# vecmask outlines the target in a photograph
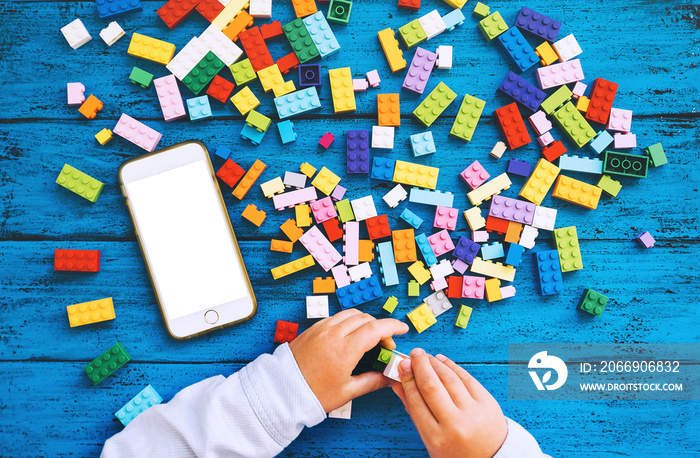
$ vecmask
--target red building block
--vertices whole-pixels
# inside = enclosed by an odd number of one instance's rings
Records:
[[[447,279],[448,286],[447,293],[448,298],[458,299],[462,299],[462,291],[463,277],[459,276],[448,276]]]
[[[497,120],[504,135],[507,144],[510,149],[514,149],[531,142],[526,126],[515,102],[498,109],[493,112],[497,115]]]
[[[170,0],[157,10],[158,15],[168,27],[171,30],[178,26],[197,6],[200,0]]]
[[[218,75],[215,75],[208,88],[205,93],[224,104],[228,101],[231,94],[235,86],[233,83],[223,78]]]
[[[281,343],[290,342],[296,338],[298,333],[298,329],[299,325],[297,323],[293,323],[281,320],[278,320],[276,326],[275,334],[274,339],[274,343]]]
[[[291,70],[297,68],[299,64],[299,61],[294,51],[278,59],[276,63],[277,63],[279,69],[282,74],[287,74]]]
[[[55,249],[54,260],[54,271],[61,271],[84,272],[100,272],[100,256],[101,252],[98,250],[77,250]]]
[[[224,8],[224,5],[218,0],[201,0],[197,2],[196,10],[208,21],[212,22]]]
[[[283,30],[280,21],[274,21],[268,24],[264,24],[260,26],[260,32],[263,39],[264,40],[274,39],[283,35]]]
[[[403,9],[414,11],[418,11],[420,8],[421,4],[421,0],[399,0],[398,3],[398,8]]]
[[[485,227],[488,232],[495,232],[499,234],[505,235],[508,229],[509,221],[507,220],[491,216],[488,216],[487,218]]]
[[[227,160],[219,170],[216,175],[228,185],[233,188],[239,180],[246,174],[245,170],[243,169],[231,159],[227,159]]]
[[[333,242],[342,238],[344,234],[342,229],[337,218],[332,218],[325,221],[322,224],[330,242]]]
[[[368,233],[371,240],[379,239],[391,236],[391,230],[388,221],[387,215],[385,214],[383,215],[379,215],[365,220],[367,227]]]
[[[618,84],[605,80],[601,78],[597,78],[594,82],[592,87],[588,109],[585,118],[591,121],[597,122],[601,124],[607,124],[608,120],[616,94],[618,88]]]
[[[274,64],[274,62],[264,41],[257,26],[255,26],[244,31],[239,34],[238,37],[244,50],[249,59],[254,70],[257,72]]]
[[[548,162],[552,162],[563,154],[567,152],[567,149],[561,141],[557,140],[546,147],[542,150],[542,154]]]

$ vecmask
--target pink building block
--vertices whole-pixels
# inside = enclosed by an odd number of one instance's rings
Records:
[[[319,141],[319,145],[320,145],[326,149],[328,149],[333,142],[334,140],[334,136],[332,133],[326,132]]]
[[[544,148],[545,147],[554,142],[554,139],[551,133],[552,132],[546,132],[541,136],[537,138],[537,141],[540,146]]]
[[[513,285],[509,285],[500,288],[501,298],[504,299],[514,297],[516,293],[516,289]]]
[[[116,125],[113,129],[113,133],[116,134],[147,151],[151,152],[155,150],[162,136],[160,133],[148,127],[144,124],[125,114],[122,114]]]
[[[454,270],[460,273],[460,274],[464,274],[465,273],[469,266],[468,264],[463,261],[459,259],[453,259],[451,263]]]
[[[481,277],[471,276],[463,276],[462,293],[462,298],[483,299],[484,297],[485,279]]]
[[[551,130],[553,126],[551,122],[547,118],[545,112],[541,110],[536,112],[531,116],[529,118],[530,123],[539,136],[543,135]]]
[[[347,286],[351,284],[351,279],[349,275],[348,268],[344,265],[341,264],[336,266],[331,269],[332,274],[336,284],[336,288],[341,288]]]
[[[343,237],[344,245],[343,244],[344,257],[343,261],[346,265],[353,266],[359,264],[359,222],[355,221],[347,221],[344,226],[344,233]]]
[[[185,110],[180,91],[177,84],[176,79],[174,75],[169,75],[154,80],[154,85],[156,89],[158,98],[165,121],[169,121],[187,116],[187,114]]]
[[[612,108],[610,114],[608,122],[606,129],[619,132],[628,133],[631,131],[631,125],[633,114],[633,110],[628,110],[616,108]]]
[[[536,72],[536,77],[541,89],[547,89],[583,80],[584,75],[579,58],[569,61],[544,67],[538,68]]]
[[[632,133],[615,133],[614,136],[614,149],[623,149],[636,148],[637,144],[636,135]]]
[[[296,205],[316,201],[318,196],[315,187],[311,186],[306,188],[274,195],[273,197],[273,204],[277,210],[283,210],[286,208],[292,208]]]
[[[346,188],[340,185],[336,185],[330,196],[334,201],[337,201],[342,200],[346,192]]]
[[[367,90],[369,86],[369,85],[366,79],[354,79],[352,80],[353,90],[355,92],[363,92]]]
[[[533,221],[537,205],[533,203],[523,201],[498,195],[494,195],[491,204],[488,215],[505,220],[523,224],[531,225]]]
[[[418,94],[422,94],[426,86],[431,73],[436,61],[437,55],[425,49],[418,47],[405,77],[402,88],[409,90]]]
[[[310,206],[313,213],[315,219],[318,224],[322,223],[337,216],[337,213],[332,200],[330,196],[329,196],[322,199],[312,203]]]
[[[67,83],[67,101],[68,105],[81,105],[85,100],[84,92],[85,88],[83,84],[78,82],[72,83]]]
[[[460,173],[460,178],[469,186],[474,190],[490,178],[490,175],[483,167],[478,161],[474,161],[472,164]]]
[[[472,234],[472,240],[477,243],[483,243],[488,242],[489,239],[489,235],[488,231],[484,230],[479,230],[481,231],[473,231]]]
[[[375,88],[379,86],[381,80],[379,76],[378,72],[375,68],[375,70],[371,70],[371,71],[366,73],[366,77],[367,81],[371,87]]]
[[[574,98],[580,98],[580,97],[584,96],[586,89],[587,89],[587,85],[579,81],[580,82],[577,82],[572,90],[572,94]]]
[[[441,206],[437,206],[434,219],[434,228],[441,228],[451,230],[455,230],[458,217],[458,210],[454,208],[447,207]]]
[[[320,231],[317,226],[313,226],[299,239],[304,246],[319,264],[326,272],[328,271],[339,262],[341,261],[342,257],[336,249]]]
[[[651,248],[654,247],[655,241],[655,240],[651,234],[647,231],[645,231],[637,236],[636,239],[639,244],[643,247],[647,248]]]
[[[447,230],[443,228],[443,230],[432,235],[427,237],[427,239],[435,255],[439,256],[450,251],[454,250],[455,247]]]
[[[446,279],[444,277],[440,277],[431,282],[430,287],[433,291],[438,291],[446,289],[448,286]]]

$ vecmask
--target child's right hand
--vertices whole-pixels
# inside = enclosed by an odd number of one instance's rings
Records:
[[[410,354],[411,358],[403,360],[399,365],[399,372],[401,383],[394,383],[392,388],[402,401],[417,429],[431,457],[493,457],[498,451],[505,440],[508,432],[507,423],[498,403],[484,387],[465,370],[443,355],[432,357],[420,349],[415,349]]]

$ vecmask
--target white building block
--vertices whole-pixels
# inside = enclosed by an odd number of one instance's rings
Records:
[[[386,126],[372,126],[372,138],[371,147],[373,148],[391,150],[394,146],[394,140],[395,128]]]
[[[378,215],[374,203],[372,195],[356,199],[351,201],[351,205],[353,209],[353,212],[357,221],[363,221],[367,219]]]
[[[484,230],[477,230],[472,232],[472,240],[477,243],[484,243],[488,242],[489,238],[489,234],[488,231]]]
[[[120,25],[116,22],[111,22],[106,28],[101,30],[99,34],[102,39],[109,46],[111,46],[117,41],[125,35],[123,30]]]
[[[386,194],[383,197],[384,202],[391,208],[396,208],[400,202],[407,198],[407,193],[403,187],[399,184],[398,184],[393,188]]]
[[[574,58],[582,53],[582,50],[578,43],[573,34],[571,34],[558,41],[553,44],[552,47],[558,56],[560,61],[564,62]]]
[[[265,197],[270,198],[274,195],[284,192],[285,188],[281,177],[277,177],[273,179],[265,182],[260,185],[261,190],[265,196]]]
[[[532,226],[524,225],[523,229],[521,233],[520,239],[518,243],[528,249],[533,249],[536,243],[535,240],[539,233],[538,229]]]
[[[481,213],[481,209],[479,207],[475,206],[463,212],[464,216],[473,232],[485,227],[486,221],[483,217]]]
[[[436,317],[440,315],[448,310],[452,308],[452,304],[451,304],[443,291],[437,291],[432,294],[424,299],[424,303],[426,304],[433,314]]]
[[[75,19],[74,21],[60,29],[66,40],[72,49],[77,49],[91,40],[92,38],[84,25],[80,19]]]
[[[299,173],[286,171],[285,173],[283,182],[286,187],[293,187],[299,189],[303,189],[306,185],[306,175],[301,174]]]
[[[426,34],[428,40],[444,32],[446,29],[445,23],[440,15],[437,10],[434,10],[418,19],[419,22]]]
[[[504,142],[500,141],[494,145],[494,146],[490,153],[491,156],[495,158],[500,159],[507,149],[507,147]]]
[[[359,222],[355,221],[349,221],[344,224],[344,233],[343,237],[344,245],[343,244],[344,257],[343,262],[347,265],[354,266],[359,264]]]
[[[319,296],[306,296],[306,303],[307,317],[308,319],[323,318],[329,317],[329,304],[327,295],[321,295]]]
[[[351,419],[352,404],[352,400],[346,404],[338,408],[333,410],[328,413],[328,418],[347,419]]]
[[[165,67],[180,80],[184,79],[187,75],[205,56],[209,52],[209,48],[196,37],[193,37],[181,51],[177,53],[174,57]]]
[[[552,208],[544,207],[540,206],[536,206],[535,212],[532,224],[533,227],[544,230],[553,231],[556,221],[557,214],[557,210]]]
[[[372,271],[369,262],[364,262],[352,267],[348,268],[348,273],[352,282],[356,282],[361,280],[372,276]]]
[[[445,278],[450,275],[454,274],[454,269],[451,263],[447,259],[443,259],[439,262],[429,267],[429,271],[434,279]]]
[[[199,37],[199,41],[217,56],[226,66],[230,66],[235,62],[243,55],[243,51],[234,43],[217,27],[211,24]]]
[[[405,359],[409,357],[396,351],[392,351],[392,356],[383,373],[383,375],[393,380],[400,382],[398,368],[400,362]]]
[[[272,11],[272,0],[250,0],[249,11],[250,16],[254,18],[271,18],[272,16],[271,9]]]
[[[453,53],[453,46],[439,45],[437,50],[437,54],[436,65],[438,69],[452,69]]]

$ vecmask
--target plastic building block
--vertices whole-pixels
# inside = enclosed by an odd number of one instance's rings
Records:
[[[554,231],[555,221],[556,223],[557,210],[552,208],[537,206],[534,213],[534,217],[531,225],[536,228],[550,231]]]
[[[407,316],[412,323],[416,329],[419,334],[437,322],[435,317],[429,307],[424,303],[419,306],[407,314]]]
[[[502,299],[510,298],[515,296],[516,292],[515,286],[511,285],[506,285],[508,286],[501,287],[499,291],[499,295],[500,294]]]
[[[585,92],[587,88],[587,85],[579,81],[575,84],[573,89],[572,90],[572,96],[575,98],[579,98],[584,97]]]
[[[345,222],[350,221],[355,219],[354,214],[349,200],[347,199],[336,202],[336,208],[340,222]]]
[[[445,83],[440,82],[414,111],[412,114],[428,128],[456,97],[456,95]]]
[[[407,208],[402,211],[400,218],[415,229],[419,228],[423,221],[423,220],[410,210]]]
[[[318,11],[314,0],[292,0],[292,4],[294,8],[295,12],[297,18],[301,18],[317,12]]]
[[[393,313],[394,311],[398,305],[398,301],[396,297],[394,296],[390,296],[385,302],[382,308],[389,313]]]
[[[342,200],[347,190],[343,186],[337,185],[336,186],[330,196],[334,201],[338,201]]]
[[[166,66],[167,69],[180,80],[183,80],[187,75],[205,56],[210,50],[207,46],[196,37],[193,37],[184,48],[183,47]]]
[[[352,174],[365,174],[369,173],[369,131],[363,130],[349,130],[347,133],[346,143],[347,173]]]
[[[418,94],[422,94],[428,81],[438,55],[420,47],[418,47],[407,72],[403,83],[402,88],[409,90]]]
[[[497,176],[491,180],[483,184],[476,189],[468,193],[467,196],[471,203],[476,206],[480,205],[484,201],[490,199],[493,195],[498,194],[502,191],[508,189],[512,183],[506,173]]]
[[[84,94],[85,88],[83,84],[78,82],[73,83],[67,83],[67,101],[68,105],[81,105],[85,102],[85,98]]]
[[[519,29],[515,28],[511,28],[498,36],[498,40],[509,55],[511,59],[520,70],[522,72],[530,68],[540,60],[537,55],[530,45],[525,39]]]
[[[215,174],[229,186],[232,187],[245,175],[245,170],[240,167],[237,163],[230,159],[227,159],[220,169]]]
[[[557,180],[552,193],[552,197],[558,198],[583,207],[591,209],[596,209],[603,190],[590,184],[562,175]]]
[[[423,155],[432,154],[436,152],[435,145],[433,139],[432,132],[428,131],[423,133],[415,134],[410,136],[410,141],[414,157],[423,156]]]
[[[283,30],[300,64],[303,64],[321,55],[308,31],[304,22],[300,19],[295,19],[295,20],[283,26]]]
[[[548,115],[552,114],[558,109],[571,100],[573,94],[569,88],[565,84],[558,89],[551,95],[541,104],[541,109]]]
[[[506,31],[508,27],[498,11],[497,11],[478,22],[478,28],[488,43],[489,42]]]
[[[443,291],[437,291],[432,294],[424,299],[424,304],[428,306],[428,307],[435,317],[439,316],[448,310],[452,308],[452,304],[451,304]]]
[[[91,94],[81,105],[78,111],[84,116],[88,119],[94,119],[96,116],[98,111],[101,111],[104,105],[98,98]]]
[[[475,161],[459,174],[460,178],[473,190],[477,188],[490,178],[490,175],[483,167],[478,161]]]
[[[335,290],[342,309],[345,309],[358,306],[378,298],[382,297],[383,294],[380,281],[374,276],[368,278],[341,288]]]
[[[585,289],[578,305],[580,309],[593,315],[599,317],[601,316],[609,299],[609,298],[591,289]]]
[[[409,357],[396,351],[391,351],[391,358],[389,362],[384,369],[383,374],[386,377],[396,381],[400,382],[398,368],[399,363],[404,359]]]
[[[246,124],[252,127],[261,132],[266,132],[269,127],[271,123],[271,119],[266,116],[261,114],[254,110],[251,110],[248,114],[246,118]]]
[[[270,198],[274,195],[284,192],[285,188],[281,177],[277,177],[273,179],[261,184],[260,187],[262,192],[265,197]]]
[[[332,199],[330,197],[326,197],[322,199],[312,203],[310,206],[317,223],[323,223],[323,222],[336,217],[337,213],[333,205]]]
[[[169,0],[160,8],[156,12],[170,30],[172,30],[185,20],[189,15],[198,6],[199,0]]]
[[[464,276],[462,282],[462,298],[483,299],[484,295],[485,279],[480,277],[470,276]]]
[[[374,260],[374,243],[370,240],[365,240],[361,239],[359,242],[359,262],[370,262]]]
[[[242,200],[265,169],[266,168],[266,164],[259,160],[256,160],[255,162],[247,172],[235,189],[234,189],[232,194],[240,200]]]
[[[309,205],[304,204],[300,204],[295,206],[295,217],[297,226],[302,227],[308,227],[312,225],[311,211]]]
[[[520,266],[522,256],[524,252],[525,247],[516,243],[510,243],[504,263],[511,266],[516,267]]]
[[[61,271],[84,272],[100,272],[100,250],[80,250],[56,249],[54,255],[54,271]]]
[[[317,226],[313,226],[299,239],[304,246],[319,264],[326,272],[328,271],[339,262],[341,261],[342,257],[329,241],[320,231]]]
[[[452,7],[458,9],[460,9],[466,4],[467,0],[444,0],[446,4],[447,4]]]
[[[274,336],[274,343],[287,343],[292,341],[297,337],[299,325],[296,323],[289,322],[281,320],[277,320],[275,333]]]
[[[234,88],[234,84],[216,74],[213,79],[206,92],[206,94],[210,96],[224,104],[226,103],[230,96]]]
[[[294,188],[299,189],[306,187],[306,181],[307,177],[302,174],[287,171],[285,173],[283,182],[286,187],[290,188],[290,187]],[[279,123],[278,125],[284,123]]]
[[[293,247],[293,243],[288,241],[287,241],[273,239],[271,240],[270,249],[272,251],[288,253],[292,253]]]
[[[448,192],[444,193],[437,191],[432,191],[416,188],[411,188],[410,193],[409,202],[435,206],[452,207],[453,203],[454,195]]]
[[[443,230],[431,235],[432,236],[427,237],[428,241],[436,256],[439,256],[455,249],[455,247],[451,239],[449,234],[445,228]]]
[[[561,170],[572,171],[595,174],[602,174],[603,166],[603,161],[596,158],[589,158],[574,156],[562,155],[559,159],[559,167]]]
[[[471,141],[474,132],[481,116],[485,103],[484,101],[467,94],[465,95],[449,134],[466,141]]]
[[[644,149],[645,155],[649,157],[651,165],[654,167],[657,167],[668,163],[663,147],[661,143],[656,143]]]
[[[398,8],[403,9],[414,11],[418,11],[420,9],[421,1],[422,0],[399,0],[398,3]]]
[[[437,180],[439,172],[438,168],[431,167],[397,160],[396,163],[393,177],[393,181],[399,183],[407,185],[416,186],[432,189],[436,189]],[[451,202],[450,204],[445,206],[451,206]]]
[[[470,317],[472,313],[472,308],[464,305],[461,305],[455,322],[455,326],[465,329],[467,327]]]
[[[83,370],[95,386],[132,359],[121,343],[119,341],[109,349],[84,367]]]
[[[551,130],[553,126],[551,122],[547,119],[546,114],[542,111],[536,111],[533,115],[529,117],[530,123],[538,135],[542,135]]]
[[[150,384],[119,410],[115,414],[115,415],[125,427],[126,426],[141,413],[151,407],[162,403],[162,398]]]
[[[174,75],[169,75],[154,80],[154,84],[165,121],[169,121],[186,116],[184,105],[182,101],[181,95]]]
[[[290,240],[292,242],[296,242],[305,232],[297,226],[294,220],[289,219],[282,224],[280,228]]]
[[[367,219],[372,217],[377,216],[376,208],[374,203],[372,195],[357,199],[351,201],[352,208],[356,221],[363,221]]]
[[[549,250],[536,253],[536,258],[539,278],[540,292],[543,295],[551,295],[561,293],[563,289],[562,275],[557,250]]]
[[[329,311],[328,296],[324,295],[319,296],[306,296],[306,304],[307,318],[310,319],[325,318],[329,317]],[[330,280],[333,281],[332,277]]]
[[[243,85],[256,79],[257,79],[257,74],[253,68],[250,60],[247,58],[243,60],[235,63],[229,67],[235,82],[239,86]]]
[[[67,306],[67,311],[70,327],[76,327],[115,319],[115,313],[112,298],[106,298],[98,300],[77,304]],[[99,272],[99,254],[97,260]],[[69,269],[60,269],[64,271]]]
[[[557,248],[560,264],[562,272],[566,272],[583,269],[583,266],[576,229],[573,225],[572,227],[559,228],[554,231],[553,236],[554,242]]]
[[[472,264],[471,263],[479,252],[480,246],[475,242],[461,235],[452,254],[456,258],[468,264]]]
[[[620,132],[630,132],[633,113],[633,110],[627,110],[616,108],[612,108],[610,114],[607,125],[606,124],[606,129],[615,131]]]
[[[245,87],[231,98],[231,101],[243,116],[247,115],[252,110],[260,106],[260,101],[255,96],[249,87]],[[283,123],[278,124],[278,129],[280,129],[280,134],[282,137],[282,129],[286,129],[286,127],[279,127]],[[291,135],[295,136],[291,141],[296,140],[296,135],[292,131]],[[283,137],[283,143],[286,143]]]
[[[283,29],[280,21],[272,21],[271,23],[267,24],[260,25],[260,30],[262,38],[267,41],[284,35]]]
[[[515,25],[519,28],[535,35],[549,42],[554,42],[561,28],[561,23],[523,6],[516,20]]]
[[[529,177],[532,166],[528,162],[520,161],[517,159],[510,159],[508,163],[507,169],[507,173],[508,173],[524,177]]]
[[[589,107],[586,113],[586,119],[603,124],[607,124],[618,87],[618,84],[605,80],[601,78],[597,78],[594,82],[591,90]]]
[[[173,57],[175,49],[174,45],[169,43],[136,33],[134,33],[126,53],[133,56],[148,60],[165,65],[169,63]]]
[[[257,72],[274,64],[274,62],[264,41],[257,26],[254,26],[242,32],[238,35],[241,45],[249,59],[252,67]]]
[[[350,67],[345,67],[343,68],[333,69],[329,70],[329,75],[332,93],[334,112],[337,113],[356,111],[356,105],[352,83]]]
[[[414,262],[417,260],[416,245],[414,237],[414,229],[405,229],[403,230],[398,230],[392,231],[392,238],[395,262],[398,263]]]
[[[185,100],[188,108],[189,116],[191,121],[196,121],[212,117],[212,113],[209,101],[207,94],[202,96]]]
[[[476,256],[470,267],[470,271],[486,276],[497,278],[504,281],[511,282],[513,281],[515,275],[516,269],[511,266],[507,266],[500,263],[495,263],[490,261],[486,261]]]
[[[319,145],[321,145],[324,149],[328,149],[333,142],[334,140],[334,136],[332,133],[326,132],[319,141]]]
[[[322,59],[340,50],[340,46],[334,34],[322,12],[316,12],[316,13],[303,19],[303,22],[319,54]]]
[[[275,280],[300,271],[309,267],[313,266],[315,263],[312,255],[308,255],[280,266],[272,269],[271,270],[272,275]]]
[[[552,162],[567,152],[566,148],[561,141],[557,140],[541,150],[542,155],[547,161]]]
[[[214,154],[220,158],[225,161],[231,157],[232,153],[231,149],[225,146],[217,145],[215,146],[214,147]]]
[[[420,25],[426,36],[426,39],[429,40],[442,33],[446,30],[446,26],[438,11],[434,10],[427,14],[417,19]]]
[[[272,196],[274,207],[279,210],[283,210],[285,208],[292,208],[296,205],[303,204],[307,202],[312,202],[318,199],[316,188],[312,187],[301,189]]]
[[[277,124],[277,127],[281,138],[282,144],[286,144],[295,141],[297,136],[293,129],[294,125],[290,120],[286,120]],[[244,91],[249,90],[248,88],[245,88]],[[242,90],[239,94],[243,92]],[[238,106],[236,107],[240,110]]]
[[[65,188],[94,203],[99,197],[105,184],[76,169],[65,163],[57,178],[56,183]]]
[[[408,284],[408,290],[407,295],[410,297],[415,297],[419,295],[420,291],[420,286],[417,281],[413,280],[410,280]]]
[[[241,216],[259,228],[266,218],[266,212],[257,209],[256,205],[252,204],[248,204],[244,210],[241,215]]]
[[[612,197],[616,197],[622,187],[619,181],[613,179],[607,175],[603,175],[596,184],[597,187],[601,188],[604,192]]]
[[[631,133],[621,134],[623,133],[614,133],[614,148],[619,149],[623,149],[636,148],[637,144],[636,139],[636,135]]]
[[[500,242],[494,242],[489,245],[483,245],[481,248],[481,258],[484,260],[490,260],[494,259],[503,258],[505,254],[503,246]]]
[[[375,69],[366,73],[365,77],[368,84],[370,86],[374,88],[378,87],[381,81],[377,70]]]
[[[536,69],[536,78],[541,89],[547,89],[560,86],[571,83],[580,81],[584,79],[584,75],[579,58],[569,61]]]
[[[396,93],[391,94],[377,94],[378,126],[385,126],[400,127],[400,96]]]
[[[113,138],[111,130],[104,128],[106,129],[103,129],[95,135],[96,140],[102,145],[104,145],[107,143]]]
[[[195,95],[199,94],[224,66],[224,64],[213,52],[209,51],[201,61],[182,79],[182,83],[190,89]]]
[[[532,225],[535,213],[536,205],[532,203],[506,197],[495,195],[492,200],[488,215],[515,222]]]
[[[313,281],[313,294],[327,294],[334,293],[336,288],[335,284],[335,280],[331,277],[321,278],[323,277],[316,277]]]
[[[357,282],[363,279],[371,277],[372,273],[370,264],[367,262],[348,268],[348,273],[350,277],[352,282]]]
[[[223,30],[243,9],[249,2],[249,0],[229,0],[222,11],[210,22],[221,30]]]
[[[493,157],[497,159],[500,159],[507,150],[507,146],[503,142],[499,141],[494,146],[489,154]]]
[[[433,227],[438,228],[442,228],[450,230],[455,230],[458,217],[458,210],[454,208],[445,207],[441,206],[437,206],[435,214]]]
[[[387,28],[378,32],[378,37],[388,63],[392,72],[396,72],[405,68],[407,63],[403,56],[402,52],[398,45],[398,41],[395,37],[395,33],[391,28]]]
[[[514,149],[527,144],[531,142],[531,139],[515,102],[498,109],[494,112],[509,148]]]
[[[498,89],[502,92],[532,111],[536,111],[544,100],[547,95],[536,87],[514,73],[510,71],[501,84]],[[533,117],[535,117],[535,122],[539,122],[544,124],[548,123],[542,112],[537,112],[543,114],[529,117],[532,124],[533,122]],[[537,131],[539,135],[545,133]],[[549,123],[550,127],[551,130],[551,123]]]
[[[344,245],[343,244],[344,257],[343,261],[346,265],[351,266],[359,264],[359,222],[353,221],[349,221],[344,224],[345,229],[345,233],[343,237]]]
[[[249,13],[252,17],[257,18],[271,18],[272,10],[272,0],[250,0]]]
[[[322,224],[330,242],[334,242],[342,238],[344,234],[342,229],[340,228],[340,224],[338,219],[335,217],[330,219],[323,222]]]
[[[655,240],[651,234],[647,231],[646,231],[636,236],[636,241],[643,247],[648,249],[654,247],[655,243]]]
[[[558,167],[552,164],[545,159],[540,159],[536,165],[534,170],[522,188],[518,196],[538,205],[540,204],[553,184],[560,171]]]
[[[302,65],[299,65],[298,69],[299,75],[299,87],[304,88],[314,86],[321,86],[320,65],[316,64],[306,64]]]
[[[331,0],[327,16],[328,21],[341,25],[348,25],[352,9],[352,1],[346,0]]]
[[[317,109],[321,107],[320,101],[315,87],[309,87],[274,99],[276,109],[281,120]]]
[[[67,42],[72,49],[77,49],[93,39],[80,19],[76,19],[60,29]]]
[[[437,258],[433,252],[432,248],[425,234],[420,234],[415,237],[415,239],[418,251],[420,252],[427,266],[431,266],[437,264]],[[425,282],[421,282],[419,278],[414,275],[414,277],[422,284]]]
[[[374,240],[383,238],[391,236],[391,229],[388,220],[387,215],[383,215],[379,215],[365,220],[367,228],[368,233],[370,240]]]
[[[584,146],[594,138],[596,134],[589,124],[570,101],[554,113],[555,119],[559,125],[567,134],[571,140],[580,147]]]
[[[372,126],[372,148],[392,150],[394,146],[394,127],[380,126]],[[362,131],[353,131],[356,132],[364,132]],[[391,177],[388,178],[391,180]]]
[[[499,234],[506,234],[508,228],[510,224],[510,221],[500,218],[492,216],[488,216],[487,218],[485,227],[487,231],[492,232]]]
[[[510,221],[506,230],[504,238],[504,241],[510,243],[518,243],[520,240],[520,235],[523,229],[523,224]]]
[[[485,280],[485,295],[488,302],[494,302],[502,299],[500,292],[500,280],[494,278]]]
[[[538,229],[532,226],[524,225],[518,243],[528,249],[533,249],[536,243],[535,240],[539,233]]]
[[[319,172],[315,179],[313,180],[311,184],[320,191],[327,195],[330,195],[336,185],[340,182],[340,178],[331,171],[324,166]]]
[[[101,30],[99,34],[100,36],[107,45],[111,47],[115,42],[122,38],[125,34],[120,25],[116,22],[111,22],[106,28]]]
[[[485,230],[473,230],[472,233],[472,240],[477,243],[484,243],[488,241],[489,239],[489,232]]]
[[[437,68],[442,70],[447,69],[451,69],[453,62],[453,46],[439,45],[436,52],[437,58],[435,63]]]
[[[582,50],[579,45],[573,34],[567,36],[554,43],[553,43],[552,47],[556,53],[558,57],[561,62],[565,62],[574,58],[582,53]]]
[[[218,0],[201,0],[196,2],[196,9],[207,21],[212,22],[221,12],[225,6],[223,3]],[[217,30],[222,31],[218,28],[217,26]]]
[[[265,92],[269,92],[278,86],[283,86],[285,83],[282,75],[277,64],[274,64],[257,72],[258,73],[258,77]]]
[[[142,11],[142,8],[139,0],[96,0],[96,4],[99,17],[104,20],[108,20],[114,18],[132,13]]]
[[[408,195],[404,188],[399,184],[398,184],[388,192],[388,193],[384,195],[382,199],[388,206],[392,208],[396,208],[400,202],[406,199]]]
[[[487,17],[490,13],[490,7],[480,2],[477,2],[473,11],[472,14],[477,17],[483,18]]]
[[[447,291],[447,297],[455,299],[459,299],[462,298],[462,277],[453,275],[446,278],[448,286]],[[456,263],[464,268],[462,270],[458,267],[453,270],[461,273],[467,269],[468,265],[459,260],[454,260],[452,263],[454,269]]]
[[[446,30],[449,31],[453,31],[456,27],[460,26],[464,23],[465,17],[461,10],[458,7],[441,18]]]
[[[223,32],[214,25],[210,25],[199,37],[200,43],[206,47],[212,52],[222,61],[225,66],[230,66],[242,57],[243,51],[235,44],[231,41],[232,37],[227,34],[228,28]],[[253,24],[252,18],[242,11],[236,19],[237,21],[245,15],[248,17],[248,26]]]
[[[545,41],[542,44],[535,48],[535,52],[540,59],[540,63],[544,66],[548,66],[554,63],[558,60],[558,56],[552,47],[549,42]]]

